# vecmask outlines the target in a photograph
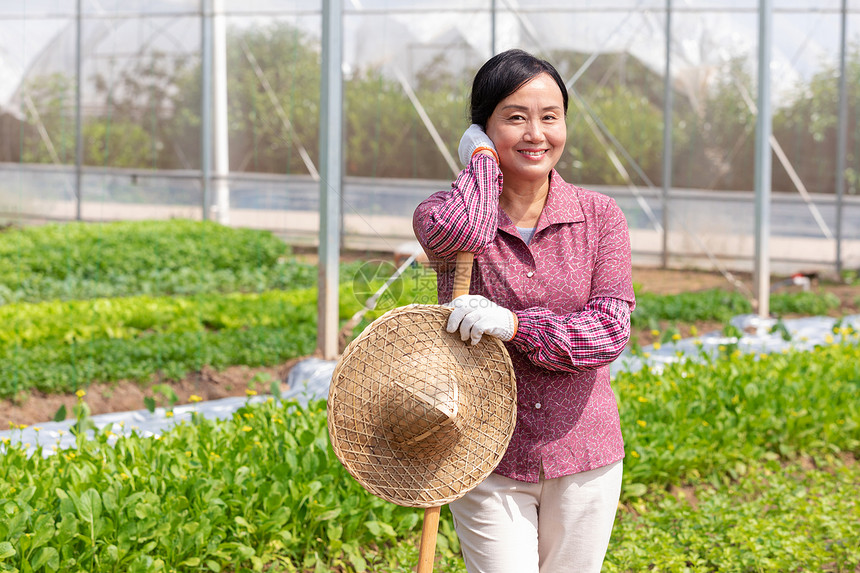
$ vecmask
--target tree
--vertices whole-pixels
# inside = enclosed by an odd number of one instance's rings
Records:
[[[774,118],[774,134],[782,145],[804,185],[812,192],[833,193],[835,188],[838,130],[838,98],[839,72],[835,66],[828,66],[812,77],[808,83],[798,83],[794,90],[795,96],[790,105],[779,110]],[[860,46],[854,46],[846,56],[846,81],[849,113],[847,118],[848,138],[846,149],[846,184],[848,193],[857,194],[859,189],[858,172],[860,168],[860,129],[857,124],[860,117]],[[786,171],[775,166],[773,180],[775,188],[787,190],[795,189]]]

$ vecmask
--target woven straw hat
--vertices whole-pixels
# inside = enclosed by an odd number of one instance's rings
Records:
[[[462,342],[457,333],[450,334],[444,329],[451,309],[435,305],[409,305],[387,312],[372,323],[347,348],[334,370],[328,400],[328,428],[334,451],[349,473],[369,492],[395,504],[411,507],[436,507],[456,500],[485,479],[499,463],[509,443],[516,421],[516,385],[510,358],[502,342],[487,335],[474,347]]]

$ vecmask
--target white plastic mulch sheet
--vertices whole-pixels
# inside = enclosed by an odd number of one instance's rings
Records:
[[[834,331],[838,319],[827,317],[810,317],[782,321],[791,339],[786,341],[785,332],[772,329],[778,322],[773,319],[762,319],[754,315],[740,315],[730,322],[743,333],[740,337],[726,337],[719,331],[656,346],[643,347],[641,353],[634,355],[627,351],[611,365],[613,374],[620,371],[635,371],[646,365],[654,367],[679,360],[679,356],[692,357],[718,353],[721,346],[737,344],[738,350],[747,353],[766,353],[781,352],[786,349],[811,350],[817,345],[838,342],[843,335]],[[111,431],[118,435],[128,435],[133,432],[146,437],[158,436],[180,422],[190,421],[193,411],[206,418],[227,419],[243,405],[267,400],[269,396],[254,396],[249,398],[237,397],[174,407],[170,416],[164,408],[157,408],[152,414],[147,409],[92,416],[91,420],[99,430],[111,424]],[[283,399],[294,399],[303,405],[313,399],[325,399],[336,362],[308,358],[292,368],[287,379],[289,390],[281,395]],[[25,444],[30,453],[35,452],[37,444],[43,444],[43,455],[52,455],[54,446],[61,449],[75,446],[75,439],[69,430],[75,421],[68,420],[61,422],[48,422],[21,429],[0,431],[0,453],[5,447],[2,442]],[[860,314],[841,318],[841,326],[860,330]]]

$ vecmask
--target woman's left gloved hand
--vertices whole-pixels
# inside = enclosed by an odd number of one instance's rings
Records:
[[[496,304],[485,297],[478,295],[463,295],[444,305],[454,309],[449,318],[446,329],[448,333],[453,333],[459,329],[461,340],[465,341],[470,340],[472,345],[476,345],[484,334],[492,335],[504,341],[510,341],[516,333],[517,319],[513,312]]]
[[[493,155],[498,164],[499,160],[494,144],[481,126],[476,124],[472,124],[465,131],[461,138],[458,148],[458,154],[461,161],[464,166],[469,166],[472,156],[479,151],[486,151]]]

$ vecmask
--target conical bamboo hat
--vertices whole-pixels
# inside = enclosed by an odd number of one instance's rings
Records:
[[[435,305],[410,305],[392,310],[377,319],[348,346],[334,370],[328,400],[328,428],[334,451],[349,473],[369,492],[395,504],[412,507],[432,507],[445,504],[459,498],[487,477],[499,463],[507,448],[516,422],[516,386],[511,361],[504,344],[488,334],[475,346],[462,342],[457,333],[451,334],[444,330],[451,308]]]

